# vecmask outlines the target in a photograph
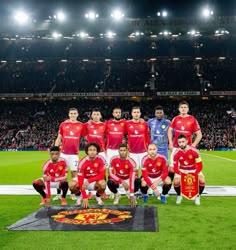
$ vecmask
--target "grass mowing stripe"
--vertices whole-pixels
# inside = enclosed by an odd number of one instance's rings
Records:
[[[218,158],[224,160],[231,161],[232,162],[236,162],[236,160],[234,160],[227,158],[223,157],[210,154],[202,153],[199,154],[212,157]]]

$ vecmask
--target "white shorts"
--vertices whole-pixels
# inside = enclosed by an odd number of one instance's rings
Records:
[[[92,182],[91,184],[90,182],[87,188],[88,191],[94,191],[94,187],[96,183],[97,182]],[[85,182],[87,179],[84,179]]]
[[[149,177],[149,178],[152,182],[152,183],[156,181],[158,181],[162,178],[161,177],[153,178]],[[163,181],[162,180],[159,184],[159,186],[162,186],[163,185]],[[145,181],[143,177],[141,178]]]
[[[169,163],[169,167],[173,167],[174,165],[174,155],[178,148],[176,148],[174,147],[171,153]]]
[[[118,156],[119,154],[118,149],[110,149],[108,148],[106,152],[107,160],[108,165],[110,165],[111,158],[115,156]]]
[[[174,178],[180,178],[181,176],[179,174],[175,173]],[[199,176],[203,176],[204,177],[203,173],[201,172],[197,175]],[[195,172],[195,170],[194,171],[190,171],[187,173]]]
[[[142,159],[146,154],[147,156],[147,152],[142,152],[144,153],[136,153],[138,154],[134,153],[129,153],[129,155],[136,163],[136,169],[142,168],[141,167],[141,163]]]
[[[71,155],[62,153],[61,152],[60,157],[64,158],[66,162],[68,167],[69,167],[71,171],[77,171],[78,169],[78,163],[79,159],[78,155]]]
[[[58,190],[60,183],[60,181],[56,182],[50,182],[50,188],[57,188]],[[43,181],[43,182],[45,186],[45,182],[43,178],[39,178]]]

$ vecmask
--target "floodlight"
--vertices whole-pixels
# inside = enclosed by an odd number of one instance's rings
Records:
[[[168,14],[167,11],[162,11],[162,15],[163,17],[167,17]]]
[[[91,11],[85,14],[86,19],[87,18],[93,20],[99,17],[100,16],[96,13]]]
[[[59,11],[54,15],[53,14],[54,19],[56,19],[61,22],[65,21],[66,17],[67,16],[63,13],[65,12]]]
[[[23,24],[27,23],[28,19],[29,21],[29,15],[25,12],[21,10],[20,10],[16,11],[16,12],[14,16],[14,18],[19,24]]]
[[[202,11],[202,16],[207,18],[214,14],[213,11],[208,8],[204,8]]]
[[[63,35],[56,32],[53,32],[52,35],[53,38],[57,39],[61,37]]]
[[[124,13],[122,12],[118,9],[116,10],[114,10],[111,15],[111,17],[112,17],[116,20],[120,20],[124,17]]]

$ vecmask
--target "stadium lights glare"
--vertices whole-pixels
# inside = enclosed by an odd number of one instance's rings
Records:
[[[167,17],[168,14],[167,11],[162,11],[162,15],[163,17]]]
[[[168,12],[164,10],[162,12],[158,11],[160,12],[157,12],[157,16],[159,17],[163,16],[161,17],[167,17],[168,16]]]
[[[25,12],[21,10],[17,11],[16,11],[14,16],[14,20],[15,19],[17,23],[22,24],[22,25],[27,23],[29,19],[29,15]]]
[[[109,31],[104,35],[108,38],[114,38],[116,35],[117,34],[110,31]]]
[[[65,12],[59,11],[53,16],[54,18],[55,19],[56,19],[61,22],[65,21],[66,17],[64,13]]]
[[[204,8],[202,11],[202,16],[207,18],[213,15],[214,14],[213,11],[208,8]]]
[[[53,38],[57,39],[63,36],[61,35],[63,34],[56,33],[58,32],[53,32],[52,35]]]
[[[115,10],[111,13],[111,17],[116,20],[118,21],[122,19],[124,17],[124,13],[123,13],[118,9],[116,10]]]
[[[171,32],[167,31],[162,31],[164,32],[160,32],[159,35],[162,35],[167,36],[173,34]]]
[[[190,30],[192,31],[187,32],[188,35],[195,36],[201,36],[200,32],[195,30]]]
[[[215,36],[220,36],[227,35],[230,33],[228,31],[223,29],[220,29],[215,31]]]
[[[92,20],[93,20],[99,17],[100,16],[96,13],[91,11],[85,14],[85,18]]]
[[[88,33],[86,33],[82,31],[83,32],[81,32],[78,34],[77,35],[78,37],[83,38],[89,37]]]

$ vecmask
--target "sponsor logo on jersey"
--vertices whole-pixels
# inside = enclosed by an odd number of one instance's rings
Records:
[[[181,126],[181,130],[185,130],[185,127],[183,126]]]
[[[70,135],[74,136],[72,135],[74,135],[73,131],[70,131]]]

